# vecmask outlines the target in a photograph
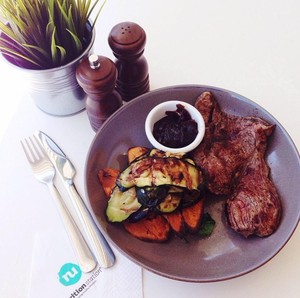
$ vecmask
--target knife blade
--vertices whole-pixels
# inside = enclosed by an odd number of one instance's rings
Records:
[[[114,265],[115,259],[114,254],[108,243],[98,228],[92,216],[76,188],[73,180],[75,176],[76,171],[74,166],[61,149],[48,135],[41,131],[37,131],[36,135],[45,149],[50,159],[54,165],[69,195],[86,234],[88,241],[92,248],[92,250],[101,268],[108,268]]]

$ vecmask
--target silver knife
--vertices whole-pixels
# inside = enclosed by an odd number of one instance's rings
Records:
[[[115,256],[106,240],[99,230],[93,218],[84,202],[78,192],[74,184],[73,179],[76,173],[75,167],[59,147],[49,136],[39,130],[36,135],[41,142],[60,176],[72,200],[73,205],[83,226],[94,254],[101,268],[109,268],[115,263]]]

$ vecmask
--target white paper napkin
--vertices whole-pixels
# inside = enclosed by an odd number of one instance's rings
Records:
[[[32,257],[31,278],[28,296],[30,298],[55,298],[87,298],[102,297],[117,298],[121,297],[136,298],[143,298],[142,277],[142,269],[138,266],[123,256],[114,249],[116,257],[116,262],[114,266],[108,269],[102,269],[98,267],[90,273],[83,273],[77,264],[67,234],[62,231],[56,232],[52,230],[36,234]]]

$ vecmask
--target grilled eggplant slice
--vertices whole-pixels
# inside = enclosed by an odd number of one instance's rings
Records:
[[[185,208],[195,204],[198,201],[202,198],[203,192],[202,192],[198,190],[185,190],[182,195],[182,199],[181,203],[182,208]]]
[[[157,157],[166,158],[172,157],[180,159],[184,157],[187,154],[185,153],[175,153],[167,152],[157,149],[153,149],[149,152],[149,156],[153,157]]]
[[[170,186],[168,193],[182,193],[186,191],[186,189],[181,187],[174,186]]]
[[[129,189],[128,190],[124,192],[120,191],[118,187],[115,187],[113,190],[109,200],[108,203],[106,210],[107,219],[111,222],[121,222],[128,218],[129,216],[135,212],[140,209],[141,205],[138,201],[136,195],[136,191],[134,187]]]
[[[132,222],[136,222],[142,220],[142,219],[147,217],[151,212],[151,208],[143,206],[140,209],[130,215],[127,219],[127,221]]]
[[[181,159],[183,159],[190,163],[194,165],[197,164],[190,158],[188,158],[186,153],[177,153],[165,152],[158,149],[153,149],[149,152],[149,156],[154,157],[168,158],[171,157]]]
[[[182,197],[181,194],[175,193],[169,193],[160,204],[157,205],[157,210],[163,213],[171,213],[175,211],[180,205]]]
[[[136,192],[138,200],[143,206],[149,207],[153,207],[157,206],[160,202],[164,200],[168,193],[169,187],[165,185],[160,186],[150,187],[138,188],[137,187]]]
[[[123,190],[128,189],[134,186],[140,187],[153,186],[168,185],[184,187],[190,190],[197,190],[199,185],[203,182],[202,172],[198,168],[187,161],[172,157],[168,158],[152,157],[146,157],[130,164],[119,176],[116,182],[120,189]]]

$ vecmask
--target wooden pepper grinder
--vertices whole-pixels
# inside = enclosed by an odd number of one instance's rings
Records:
[[[76,70],[76,78],[79,84],[88,96],[86,102],[86,109],[90,123],[94,131],[96,132],[109,116],[119,108],[122,106],[122,99],[119,93],[115,89],[115,85],[117,77],[117,70],[113,61],[106,57],[94,55],[91,55],[80,62]]]
[[[118,70],[118,77],[116,83],[116,87],[124,101],[128,101],[140,95],[149,91],[149,83],[148,64],[146,59],[143,54],[146,41],[146,35],[144,30],[138,25],[132,22],[122,22],[113,27],[108,38],[108,42],[116,59],[115,63]]]

